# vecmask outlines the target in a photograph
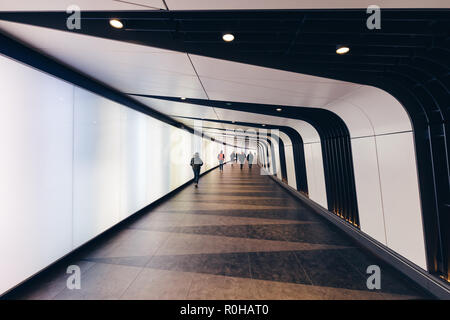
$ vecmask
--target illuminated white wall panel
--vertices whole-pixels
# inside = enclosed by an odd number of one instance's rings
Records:
[[[380,175],[382,191],[387,241],[387,245],[392,249],[424,269],[426,269],[426,264],[425,247],[418,184],[416,170],[415,151],[411,132],[386,135],[376,137],[379,161]]]
[[[191,167],[189,165],[192,155],[190,151],[191,135],[186,131],[173,127],[170,130],[170,138],[169,142],[170,148],[170,155],[168,159],[170,164],[170,189],[172,190],[178,187],[184,183],[192,177]]]
[[[0,56],[0,106],[0,145],[3,151],[0,161],[0,251],[3,255],[0,264],[0,295],[140,209],[144,207],[193,178],[193,174],[189,164],[193,148],[193,135],[186,131],[174,127],[21,64]],[[223,146],[203,138],[204,149],[202,153],[205,163],[202,172],[217,165],[217,154]]]
[[[73,224],[74,247],[79,246],[115,224],[119,221],[120,197],[121,147],[121,106],[117,104],[81,89],[75,87],[74,104],[74,161],[73,174],[74,178],[73,191],[73,207],[74,213]]]
[[[269,145],[270,155],[272,163],[272,172],[273,174],[277,174],[277,177],[281,177],[280,176],[278,173],[279,169],[278,156],[278,149],[272,144],[273,145]]]
[[[265,144],[262,142],[260,142],[261,157],[262,165],[267,167],[268,163],[267,149]],[[239,161],[238,162],[239,164]]]
[[[288,185],[295,189],[297,188],[296,180],[295,167],[295,163],[293,151],[292,142],[288,135],[280,131],[279,133],[284,145],[285,153],[286,166]]]
[[[319,143],[311,143],[309,144],[304,144],[306,166],[309,198],[319,204],[325,208],[328,208],[327,202],[325,182],[321,144]]]
[[[270,139],[271,143],[271,149],[274,150],[275,165],[274,172],[281,181],[282,178],[281,169],[281,165],[279,149],[279,141],[276,140],[279,140],[272,137],[267,137]]]
[[[344,99],[346,101],[358,107],[369,118],[376,135],[399,132],[412,130],[412,126],[408,114],[401,104],[392,96],[388,93],[380,89],[373,87],[363,86],[356,89]],[[351,119],[345,119],[346,123],[350,123]]]
[[[147,193],[150,188],[151,191],[151,183],[152,179],[148,180],[149,170],[150,170],[148,157],[150,156],[147,150],[150,146],[149,136],[147,134],[148,116],[128,108],[121,106],[121,137],[120,144],[121,150],[120,191],[121,195],[120,202],[120,219],[124,218],[148,205]]]
[[[203,162],[203,166],[201,168],[201,172],[203,172],[209,169],[214,162],[216,166],[218,162],[216,159],[217,153],[218,153],[216,149],[215,149],[211,140],[207,139],[203,139],[203,144],[201,156]]]
[[[170,158],[170,144],[169,144],[171,128],[162,122],[148,116],[146,120],[147,124],[147,134],[146,134],[148,143],[147,152],[147,163],[148,167],[147,174],[147,180],[150,184],[147,190],[147,202],[150,203],[170,192],[170,169],[171,165]]]
[[[295,172],[295,165],[293,153],[293,149],[292,145],[285,145],[285,149],[286,167],[287,175],[288,185],[294,188],[295,189],[297,189],[296,175]]]
[[[72,122],[72,102],[73,90],[72,86],[0,55],[0,145],[1,149],[0,166],[0,250],[1,254],[0,265],[0,294],[21,282],[70,251],[72,247]]]
[[[351,142],[353,156],[355,183],[357,194],[357,201],[361,230],[381,243],[386,244],[385,226],[380,181],[378,171],[378,161],[375,137],[371,137],[352,139]]]
[[[386,92],[377,88],[366,86],[361,86],[323,107],[341,116],[349,130],[351,139],[356,191],[361,230],[423,268],[426,269],[422,221],[414,145],[411,122],[405,109],[396,99]]]

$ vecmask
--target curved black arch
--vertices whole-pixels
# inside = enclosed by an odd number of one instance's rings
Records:
[[[273,175],[277,176],[277,165],[275,155],[275,149],[273,144],[271,140],[267,138],[265,140],[267,141],[268,147],[270,147],[271,158],[271,162],[269,162],[269,164],[271,163],[272,165],[271,170]],[[265,142],[263,139],[259,138],[259,142],[260,141],[264,143]],[[269,156],[269,154],[266,155]],[[258,135],[259,137],[259,132]]]
[[[285,154],[284,143],[282,139],[277,135],[273,133],[268,133],[267,136],[272,137],[272,136],[278,141],[278,145],[280,160],[280,169],[281,177],[280,177],[282,181],[287,182],[287,177],[286,158]],[[259,137],[259,132],[255,132],[256,136],[255,138],[257,142],[259,141],[264,142],[265,139],[270,146],[272,154],[272,160],[273,166],[272,170],[276,171],[274,172],[275,176],[277,170],[274,152],[274,148],[272,142],[268,137],[264,139]],[[226,129],[218,128],[214,128],[212,129],[219,130],[228,130]],[[243,134],[244,137],[250,137],[243,133]],[[238,135],[234,134],[235,138]],[[212,120],[208,120],[206,121],[210,121]],[[242,135],[239,134],[240,137]]]
[[[268,141],[263,141],[262,139],[258,139],[258,143],[259,143],[262,145],[264,158],[264,168],[266,168],[268,170],[272,170],[271,166],[271,162],[273,164],[274,162],[273,149],[271,149],[272,151],[272,158],[270,162],[269,159],[269,149],[270,145]]]
[[[316,127],[321,138],[321,143],[328,205],[328,209],[354,225],[359,227],[359,219],[357,208],[356,191],[353,168],[353,161],[351,151],[350,136],[347,128],[343,120],[333,113],[326,110],[320,109],[292,107],[284,107],[284,111],[281,116],[276,110],[277,106],[259,104],[228,102],[211,100],[193,99],[185,99],[190,103],[206,106],[243,111],[301,119],[303,120],[308,119],[311,124]],[[264,128],[280,128],[281,126],[266,125],[265,127],[253,123],[243,122],[234,122],[234,124]],[[166,97],[159,97],[160,99],[176,101],[180,101],[180,98]],[[233,124],[231,121],[219,120],[207,120],[214,122],[219,122]],[[304,112],[307,116],[298,117],[299,110]],[[305,177],[306,175],[306,165],[305,167]]]
[[[295,173],[296,181],[296,189],[300,192],[307,196],[309,194],[308,190],[308,186],[306,170],[306,164],[304,148],[303,140],[301,136],[298,131],[292,128],[285,126],[276,126],[277,129],[287,135],[291,141],[293,150],[294,164]],[[284,147],[280,152],[280,159],[281,157],[281,153],[282,151],[285,159],[286,157]],[[277,137],[282,143],[283,141],[281,137]],[[225,130],[225,129],[214,128],[214,129]],[[287,175],[287,168],[286,170],[286,177]],[[215,121],[213,120],[206,120],[209,121]],[[249,123],[247,126],[251,126]],[[286,164],[284,167],[286,168]]]
[[[304,149],[303,140],[300,134],[295,129],[285,126],[276,126],[272,125],[270,126],[262,127],[262,125],[248,122],[236,122],[222,120],[212,119],[202,119],[206,121],[241,125],[249,127],[278,129],[280,131],[286,134],[290,139],[292,144],[293,150],[294,164],[296,179],[296,189],[304,194],[308,197],[308,189],[306,167],[306,163]],[[178,117],[181,118],[186,118],[199,120],[199,118],[191,117]],[[282,141],[281,137],[271,133],[273,135],[280,141]],[[227,130],[220,128],[212,128],[214,129],[223,130]],[[283,152],[284,154],[284,147]]]
[[[349,131],[344,121],[337,115],[329,110],[314,108],[284,106],[282,113],[276,111],[277,105],[262,104],[189,98],[182,100],[178,97],[158,96],[154,95],[136,94],[138,96],[189,104],[247,112],[301,120],[308,122],[316,129],[321,139],[321,143],[327,198],[328,210],[333,212],[353,225],[359,228],[359,219],[354,172],[352,151]],[[240,122],[240,124],[246,124],[246,122]],[[278,126],[271,126],[274,128]]]
[[[262,146],[258,141],[258,147],[262,155],[264,152],[264,151]],[[266,168],[264,167],[266,167],[265,161],[265,157],[263,157],[261,158],[262,162],[261,163],[262,167]]]
[[[261,141],[258,141],[257,143],[261,150],[261,154],[263,155],[262,160],[262,167],[264,168],[268,168],[268,164],[266,160],[268,158],[267,149]]]
[[[279,152],[280,162],[280,167],[281,177],[280,177],[282,181],[287,182],[287,173],[286,162],[285,149],[284,144],[282,139],[278,139]]]
[[[308,197],[308,186],[306,170],[306,164],[303,140],[301,136],[298,131],[292,128],[285,126],[279,128],[279,130],[286,134],[290,139],[292,144],[294,161],[296,180],[296,189],[304,194]]]

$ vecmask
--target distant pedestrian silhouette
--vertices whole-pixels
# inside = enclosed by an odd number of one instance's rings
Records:
[[[249,169],[253,168],[252,167],[254,156],[251,151],[247,156],[247,158]]]
[[[225,158],[225,156],[223,152],[223,150],[221,150],[217,157],[219,161],[219,168],[222,173],[223,171],[223,166]]]
[[[245,162],[246,157],[244,152],[242,152],[238,155],[238,159],[240,163],[240,168],[242,171],[243,167],[243,166]]]
[[[203,164],[203,162],[200,157],[198,152],[197,151],[191,159],[190,164],[192,168],[194,175],[194,180],[195,186],[197,189],[199,180],[200,175],[200,171],[201,167]]]
[[[232,167],[233,165],[234,160],[235,162],[236,157],[236,153],[233,151],[230,156],[230,161]]]

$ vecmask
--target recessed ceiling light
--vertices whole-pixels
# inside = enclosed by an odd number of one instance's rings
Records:
[[[110,19],[110,21],[109,22],[112,27],[119,29],[123,28],[123,24],[120,20],[116,19]]]
[[[263,124],[261,125],[264,127],[267,125]]]
[[[282,110],[282,108],[277,108],[276,111],[281,112]]]
[[[348,53],[350,50],[350,48],[346,46],[338,46],[336,50],[336,53],[342,55]]]
[[[227,34],[223,34],[222,39],[226,42],[230,42],[234,40],[235,39],[234,35],[230,33],[225,33]]]
[[[186,100],[186,97],[182,97],[179,99],[183,100]]]

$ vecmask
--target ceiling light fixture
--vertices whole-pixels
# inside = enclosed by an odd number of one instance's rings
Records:
[[[116,19],[110,19],[110,21],[109,22],[112,27],[119,29],[123,28],[123,24],[120,20]]]
[[[186,100],[186,97],[182,97],[179,99],[183,100]]]
[[[263,124],[261,125],[264,127],[267,125]]]
[[[337,46],[336,53],[342,55],[348,53],[350,50],[350,48],[346,46]]]
[[[282,110],[282,108],[277,108],[276,111],[281,112]]]
[[[226,42],[230,42],[234,40],[235,38],[233,34],[229,33],[225,33],[224,35],[223,33],[222,39]]]

